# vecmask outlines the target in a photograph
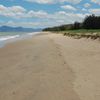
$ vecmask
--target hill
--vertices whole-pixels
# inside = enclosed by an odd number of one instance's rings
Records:
[[[1,26],[0,28],[0,32],[28,32],[41,31],[40,27],[39,29],[27,28],[21,27],[17,27],[5,26]]]

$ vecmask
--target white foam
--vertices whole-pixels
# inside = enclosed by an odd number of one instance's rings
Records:
[[[0,37],[0,41],[4,41],[16,38],[17,38],[21,35],[16,35],[12,36],[6,36]]]

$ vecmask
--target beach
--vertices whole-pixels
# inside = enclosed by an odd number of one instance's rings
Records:
[[[0,100],[99,100],[100,98],[100,45],[100,41],[83,38],[81,39],[75,39],[70,37],[64,36],[60,34],[56,34],[48,32],[44,32],[39,35],[39,34],[28,39],[25,39],[17,41],[7,44],[2,48],[0,48]]]

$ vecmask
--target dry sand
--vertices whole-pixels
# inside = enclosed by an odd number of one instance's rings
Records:
[[[4,47],[0,49],[0,100],[100,100],[100,47],[100,42],[91,40],[83,39],[75,39],[55,34],[50,34],[45,33],[45,34],[34,36],[33,38],[19,41],[9,44]]]

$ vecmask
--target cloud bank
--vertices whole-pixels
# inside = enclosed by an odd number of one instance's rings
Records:
[[[41,4],[49,4],[62,3],[66,2],[74,4],[77,4],[81,2],[81,0],[25,0],[25,1],[38,3]]]

